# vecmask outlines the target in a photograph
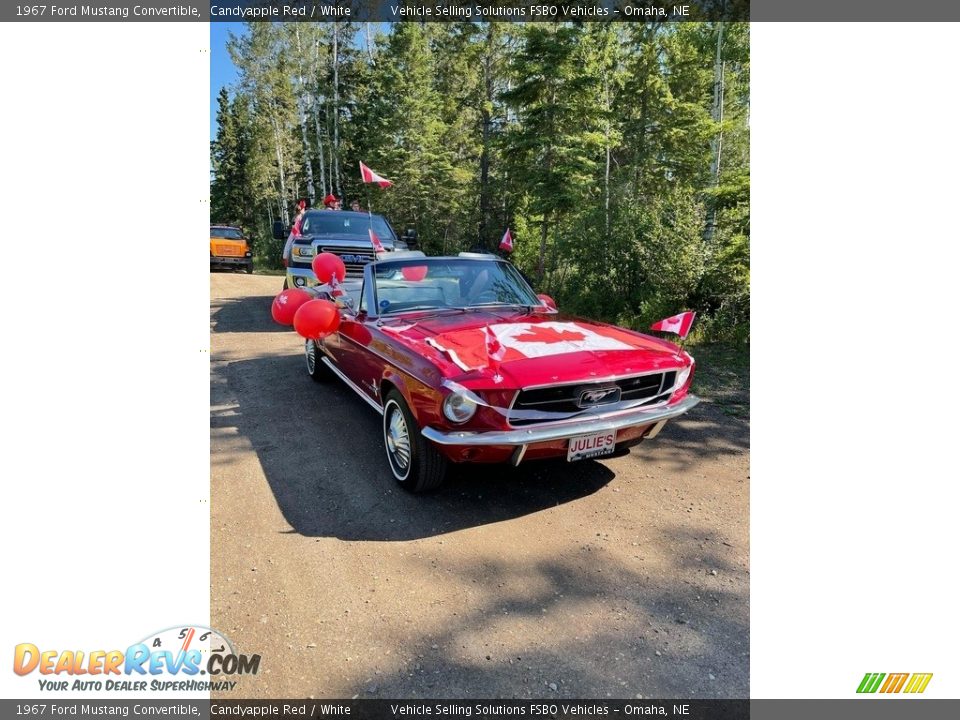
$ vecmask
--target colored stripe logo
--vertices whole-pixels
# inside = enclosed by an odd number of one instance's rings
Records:
[[[904,693],[916,694],[923,693],[932,678],[933,673],[893,673],[889,674],[868,672],[864,676],[856,691],[860,694],[870,694],[879,692],[883,694]]]

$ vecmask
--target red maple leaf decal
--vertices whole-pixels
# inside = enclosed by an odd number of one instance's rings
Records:
[[[567,341],[582,341],[586,337],[581,333],[564,330],[560,332],[551,327],[547,327],[535,326],[526,331],[525,334],[516,336],[513,339],[519,342],[538,343],[555,343]]]

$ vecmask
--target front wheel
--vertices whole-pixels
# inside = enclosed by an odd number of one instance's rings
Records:
[[[438,488],[444,481],[447,468],[447,460],[422,436],[409,408],[399,392],[393,390],[387,393],[383,416],[383,434],[388,463],[394,478],[402,488],[414,493],[420,493]]]
[[[307,370],[311,378],[316,382],[327,382],[333,377],[333,373],[329,368],[322,360],[324,356],[316,341],[307,339],[305,345],[305,351]]]

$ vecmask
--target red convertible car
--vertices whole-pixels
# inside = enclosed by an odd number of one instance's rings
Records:
[[[416,252],[398,252],[366,265],[362,279],[347,279],[336,299],[320,291],[320,296],[336,300],[342,311],[338,330],[320,340],[306,340],[307,371],[318,382],[337,376],[383,417],[383,438],[389,467],[398,484],[416,493],[440,486],[450,463],[513,463],[557,457],[571,461],[608,455],[654,437],[667,421],[684,413],[699,402],[689,391],[694,365],[693,358],[671,343],[616,326],[563,316],[540,299],[511,263],[488,255],[464,254],[454,257],[426,257]]]

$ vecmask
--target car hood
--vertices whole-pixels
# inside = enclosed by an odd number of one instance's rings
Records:
[[[466,311],[421,316],[413,315],[384,322],[380,327],[382,331],[431,360],[444,376],[473,389],[505,389],[579,381],[600,382],[613,377],[667,370],[690,364],[690,359],[671,343],[619,327],[565,315],[522,311]]]

